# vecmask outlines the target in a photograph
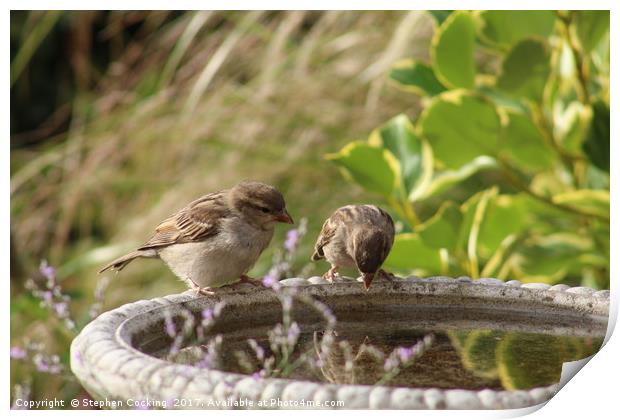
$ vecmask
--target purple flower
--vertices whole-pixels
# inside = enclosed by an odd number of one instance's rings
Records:
[[[398,357],[399,357],[402,363],[405,363],[409,361],[414,355],[414,349],[412,348],[399,347],[397,350]]]
[[[297,342],[298,338],[300,334],[300,329],[297,323],[293,322],[289,328],[287,332],[287,342],[290,346],[294,346]]]
[[[41,265],[40,266],[40,273],[44,276],[50,281],[54,280],[56,276],[56,272],[55,268],[49,265],[46,261],[42,261]]]
[[[26,350],[18,346],[13,346],[10,351],[10,355],[11,359],[21,360],[26,358],[27,354]]]
[[[286,239],[284,243],[284,246],[287,251],[292,252],[296,249],[300,237],[300,233],[298,229],[292,229],[287,232],[287,234]]]
[[[47,290],[43,292],[42,292],[41,296],[44,302],[51,304],[51,303],[53,299],[53,295],[52,291]]]
[[[253,339],[248,339],[247,341],[248,343],[255,353],[257,358],[260,360],[264,360],[265,354],[265,352],[263,348]]]
[[[165,322],[165,332],[171,337],[175,337],[176,335],[176,326],[174,322],[171,317],[166,317]]]
[[[208,355],[206,355],[203,359],[199,361],[197,365],[196,365],[198,368],[209,369],[213,367],[213,362],[212,358]]]
[[[67,317],[69,314],[68,310],[68,306],[66,302],[57,302],[59,303],[54,303],[52,306],[57,315],[62,318]]]
[[[204,320],[209,321],[213,320],[214,316],[214,310],[210,308],[206,308],[208,309],[204,309],[201,313],[203,321]]]
[[[35,357],[34,361],[36,369],[40,372],[48,372],[50,367],[48,363],[44,358],[40,357]]]
[[[265,369],[262,369],[258,371],[253,373],[252,376],[253,379],[257,380],[265,377],[266,373]]]
[[[278,282],[278,280],[275,274],[271,272],[269,272],[262,280],[263,287],[264,286],[269,288],[273,288]]]

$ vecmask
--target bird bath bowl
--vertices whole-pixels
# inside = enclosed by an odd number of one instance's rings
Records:
[[[326,304],[337,318],[336,326],[328,332],[337,342],[346,341],[355,365],[344,363],[343,352],[333,352],[319,364],[319,369],[305,368],[303,363],[288,370],[286,377],[262,377],[248,373],[254,368],[247,358],[243,364],[240,355],[253,354],[246,341],[251,337],[269,352],[268,331],[282,319],[282,303],[274,290],[245,285],[208,297],[198,297],[192,292],[130,303],[101,315],[83,329],[71,345],[71,368],[84,387],[95,399],[117,401],[118,408],[131,408],[139,403],[156,408],[305,408],[480,409],[507,409],[528,407],[546,402],[557,392],[563,362],[581,359],[594,354],[601,347],[608,320],[609,292],[563,285],[523,284],[517,281],[504,282],[494,279],[411,278],[376,281],[368,293],[354,280],[329,284],[319,277],[283,280],[280,294],[293,291],[300,299],[311,298]],[[220,301],[226,304],[208,332],[209,336],[222,335],[218,356],[203,364],[209,347],[198,343],[194,333],[175,343],[169,331],[170,323],[176,331],[183,328],[182,319],[204,317],[204,310],[213,309]],[[326,333],[324,320],[315,309],[294,300],[290,316],[301,326],[295,356],[313,354],[317,338]],[[369,345],[386,355],[397,346],[409,347],[430,333],[435,340],[417,360],[385,381],[384,360],[368,356],[363,349]]]

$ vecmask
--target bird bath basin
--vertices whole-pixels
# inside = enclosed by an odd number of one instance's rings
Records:
[[[354,280],[329,285],[319,278],[285,280],[279,294],[295,292],[290,315],[301,327],[287,367],[266,378],[255,373],[262,367],[247,339],[253,339],[270,356],[269,332],[282,318],[282,303],[275,291],[246,285],[209,297],[197,297],[191,292],[132,303],[103,314],[83,329],[71,346],[71,369],[94,398],[122,401],[150,401],[152,407],[181,408],[320,408],[487,409],[518,408],[544,403],[557,391],[563,362],[581,359],[596,353],[602,344],[608,319],[609,292],[562,285],[524,284],[514,281],[456,279],[437,277],[427,279],[411,278],[375,282],[368,293]],[[398,347],[409,348],[425,336],[433,338],[418,359],[387,376],[384,357]],[[333,328],[327,328],[325,318],[302,300],[311,298],[324,303],[338,320]],[[193,331],[205,314],[221,302],[226,303],[218,317],[210,325],[207,333]],[[321,341],[327,334],[334,344],[329,352],[321,353]],[[208,338],[222,336],[217,346]],[[169,330],[186,332],[176,338]]]

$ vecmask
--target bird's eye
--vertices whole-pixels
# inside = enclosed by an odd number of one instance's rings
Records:
[[[264,213],[268,213],[271,211],[268,208],[264,207],[259,207],[259,210]]]

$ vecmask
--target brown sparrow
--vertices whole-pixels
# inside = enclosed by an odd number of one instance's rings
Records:
[[[327,219],[323,226],[316,243],[312,260],[326,259],[331,265],[330,270],[323,276],[331,282],[338,274],[337,270],[341,267],[356,267],[362,275],[366,290],[368,290],[377,272],[383,275],[388,275],[380,268],[388,255],[393,244],[395,234],[394,223],[389,214],[379,207],[372,205],[348,205],[338,209]]]
[[[156,227],[154,235],[143,245],[136,250],[113,261],[102,269],[100,273],[108,269],[114,269],[119,271],[136,258],[159,258],[165,262],[172,271],[190,287],[204,294],[213,294],[213,289],[241,281],[252,282],[246,274],[255,263],[272,238],[275,222],[294,223],[287,211],[282,194],[272,186],[258,182],[241,182],[232,188],[208,194],[192,202],[162,222]]]

